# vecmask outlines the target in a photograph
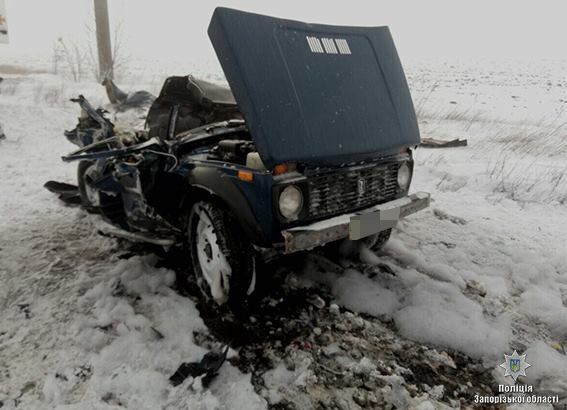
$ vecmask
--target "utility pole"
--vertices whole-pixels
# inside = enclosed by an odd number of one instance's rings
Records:
[[[113,80],[113,63],[111,43],[107,0],[94,0],[94,6],[96,26],[96,33],[99,64],[99,70],[100,80],[108,79]]]

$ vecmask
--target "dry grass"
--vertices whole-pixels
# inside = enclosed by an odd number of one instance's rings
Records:
[[[556,203],[567,204],[567,116],[564,107],[551,115],[542,117],[536,120],[521,122],[502,117],[493,112],[482,111],[473,106],[465,107],[456,104],[450,110],[436,108],[432,101],[439,84],[435,83],[416,98],[416,110],[423,136],[443,139],[468,138],[470,145],[466,148],[456,148],[460,161],[475,163],[484,162],[486,166],[486,174],[493,183],[492,194],[522,202]],[[428,157],[423,158],[420,162],[440,171],[446,169],[444,164],[451,161],[451,149],[440,153],[433,153]],[[451,176],[441,173],[438,186],[446,186]]]

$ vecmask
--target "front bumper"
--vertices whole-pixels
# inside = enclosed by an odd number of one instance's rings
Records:
[[[357,240],[394,227],[399,219],[428,207],[430,203],[430,194],[425,192],[418,192],[407,196],[368,208],[358,212],[346,214],[304,226],[292,228],[282,231],[285,244],[285,253],[292,253],[297,251],[310,249],[334,241],[346,238]]]

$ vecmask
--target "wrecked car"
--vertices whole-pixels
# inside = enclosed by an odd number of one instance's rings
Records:
[[[409,89],[388,27],[345,27],[309,24],[217,7],[207,30],[230,87],[226,88],[187,76],[169,77],[148,112],[145,130],[118,134],[102,109],[94,109],[83,96],[76,99],[83,111],[77,127],[65,136],[81,148],[62,158],[66,161],[78,161],[79,198],[83,206],[106,219],[105,233],[164,246],[184,245],[195,280],[206,297],[219,303],[242,303],[254,289],[257,262],[267,253],[290,254],[347,239],[364,242],[374,250],[385,244],[399,219],[429,206],[429,193],[409,193],[413,169],[412,150],[421,140]]]

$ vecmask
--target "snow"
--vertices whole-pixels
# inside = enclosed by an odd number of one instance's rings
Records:
[[[166,408],[223,409],[239,408],[264,409],[267,403],[254,391],[250,377],[226,362],[209,389],[199,389],[199,381],[189,380],[177,387],[170,386],[168,379],[181,363],[199,360],[207,350],[197,345],[193,339],[193,332],[208,332],[193,301],[174,291],[175,272],[156,266],[157,258],[150,256],[120,257],[121,249],[115,240],[98,236],[95,227],[98,219],[78,209],[66,207],[41,186],[50,179],[74,182],[76,166],[63,164],[59,157],[75,148],[62,135],[63,130],[73,128],[79,108],[67,100],[83,92],[96,105],[104,102],[103,88],[95,84],[69,84],[57,76],[35,75],[31,76],[7,76],[0,90],[0,120],[8,137],[0,143],[0,311],[0,401],[3,408],[52,409],[115,408],[144,409]]]
[[[530,346],[526,352],[528,363],[532,364],[527,373],[527,382],[535,386],[536,391],[540,391],[545,392],[550,395],[558,395],[561,399],[565,399],[567,388],[567,359],[564,352],[559,352],[543,342],[539,341]]]
[[[421,285],[414,287],[409,294],[404,307],[395,314],[394,318],[401,334],[411,339],[449,347],[463,352],[473,357],[480,357],[487,355],[495,358],[503,351],[507,351],[510,339],[509,321],[502,317],[492,320],[484,315],[481,305],[463,295],[457,287],[444,283],[429,282],[426,286]]]
[[[331,273],[324,273],[325,278],[310,276],[316,281],[332,283],[332,289],[337,303],[353,311],[394,320],[401,334],[411,339],[448,347],[464,352],[473,357],[496,357],[508,349],[511,335],[509,319],[505,314],[495,318],[484,314],[482,306],[477,302],[465,296],[459,286],[418,272],[414,269],[396,273],[396,278],[379,276],[372,279],[363,274],[352,269],[347,269],[344,274],[338,275],[334,279],[330,279]]]
[[[527,349],[528,359],[552,362],[546,354],[556,356],[558,365],[548,367],[550,372],[564,388],[567,378],[560,368],[566,357],[549,346],[565,341],[567,319],[565,303],[567,266],[564,240],[567,229],[567,211],[564,206],[565,190],[564,178],[554,177],[551,172],[565,172],[567,156],[564,139],[554,129],[565,122],[564,109],[556,88],[542,85],[543,75],[523,73],[525,83],[499,85],[494,76],[486,77],[490,85],[472,82],[437,66],[431,81],[444,83],[444,90],[436,90],[421,108],[420,97],[414,97],[418,109],[423,108],[420,123],[423,135],[449,139],[467,137],[469,147],[436,150],[418,149],[415,153],[416,165],[412,189],[432,193],[431,209],[409,217],[400,223],[382,252],[377,255],[365,247],[359,249],[361,261],[369,265],[385,264],[394,270],[395,277],[383,273],[369,275],[367,271],[348,269],[341,276],[331,272],[315,274],[311,266],[307,266],[306,279],[330,286],[339,305],[355,311],[393,319],[400,333],[411,339],[457,350],[496,366],[504,353],[510,353],[512,348]],[[521,89],[527,108],[511,106],[501,94],[508,92],[512,95]],[[453,105],[437,111],[434,107],[454,100],[467,102],[471,94],[477,102],[463,108]],[[499,174],[495,170],[494,162],[496,157],[506,158],[505,171]],[[524,132],[531,137],[525,146],[513,144]],[[427,93],[427,82],[420,76],[417,86]],[[542,98],[543,103],[528,98],[536,88],[535,95]],[[483,107],[478,102],[492,99],[491,106]],[[535,111],[543,116],[537,120],[532,116]]]
[[[206,330],[193,303],[171,289],[175,274],[162,268],[155,268],[151,257],[134,257],[126,260],[115,261],[113,268],[109,269],[102,280],[79,297],[75,308],[78,312],[63,340],[65,348],[52,347],[51,366],[47,369],[42,391],[44,399],[37,403],[29,402],[27,408],[42,407],[42,403],[55,407],[74,408],[68,404],[73,404],[80,408],[101,405],[100,401],[110,403],[119,403],[127,408],[152,409],[175,403],[175,407],[181,404],[198,408],[232,408],[233,403],[241,403],[249,408],[264,408],[265,404],[254,392],[249,380],[228,363],[223,367],[221,375],[211,389],[211,393],[192,395],[192,391],[200,392],[197,381],[188,394],[182,387],[172,387],[167,380],[181,362],[198,361],[206,351],[193,343],[193,332]],[[90,369],[87,384],[75,376],[78,363],[87,363]],[[79,400],[73,403],[79,385],[82,389]]]
[[[522,313],[528,316],[531,316],[534,320],[538,320],[548,325],[549,327],[562,334],[567,334],[567,324],[565,320],[567,313],[567,309],[564,305],[560,289],[546,289],[545,287],[533,286],[521,294],[520,298]]]
[[[336,281],[333,288],[337,303],[353,311],[367,313],[376,316],[384,315],[390,317],[399,307],[399,300],[396,294],[392,291],[386,288],[376,284],[376,282],[366,277],[351,269],[347,269]]]
[[[364,247],[357,249],[361,262],[344,259],[344,269],[318,273],[311,262],[306,264],[303,281],[310,286],[328,286],[335,299],[329,309],[336,313],[341,308],[392,321],[400,337],[481,359],[498,379],[503,356],[515,349],[528,355],[527,381],[543,391],[567,396],[567,357],[563,351],[567,332],[567,256],[566,161],[564,80],[559,63],[556,72],[547,67],[478,64],[466,66],[444,64],[411,66],[407,70],[423,136],[448,139],[468,138],[468,147],[434,150],[416,149],[412,190],[432,193],[431,207],[400,222],[385,248],[377,254]],[[209,389],[190,379],[174,389],[167,380],[181,362],[197,360],[207,351],[194,342],[193,331],[208,332],[192,300],[174,291],[174,272],[157,266],[152,256],[122,256],[118,242],[95,234],[96,218],[76,209],[65,207],[40,186],[48,179],[75,181],[75,167],[60,162],[60,156],[74,149],[61,132],[74,126],[79,109],[67,100],[83,92],[95,105],[105,103],[103,88],[94,83],[71,84],[62,77],[48,74],[6,75],[0,90],[0,122],[7,138],[0,141],[0,398],[5,408],[103,408],[263,409],[286,394],[286,383],[306,383],[310,376],[309,365],[290,371],[281,362],[263,376],[268,389],[261,395],[254,391],[250,376],[226,363]],[[436,386],[430,397],[412,398],[397,375],[385,380],[390,403],[422,409],[434,408],[430,401],[444,392]],[[158,92],[164,75],[133,75],[121,87]],[[431,360],[456,367],[448,354],[436,352]],[[363,359],[350,365],[370,370],[372,364]],[[328,355],[340,352],[329,346]],[[214,72],[207,79],[218,79]]]
[[[272,369],[266,372],[263,377],[266,389],[264,395],[270,404],[276,404],[280,402],[291,394],[290,387],[295,386],[305,387],[309,379],[313,377],[312,372],[308,369],[311,364],[311,359],[307,357],[299,360],[299,364],[294,370],[289,370],[284,362],[281,362]]]
[[[393,318],[401,334],[412,339],[452,348],[476,357],[495,358],[516,345],[530,346],[541,338],[536,323],[546,324],[545,340],[549,343],[563,339],[566,333],[565,296],[566,250],[563,239],[567,228],[566,210],[561,202],[564,186],[561,180],[555,185],[549,176],[540,176],[540,184],[530,190],[529,180],[515,179],[527,174],[531,176],[534,167],[558,164],[565,170],[565,143],[552,132],[563,111],[554,87],[540,87],[542,77],[532,73],[523,73],[524,77],[537,80],[498,87],[494,76],[486,77],[492,88],[472,82],[470,74],[459,79],[445,71],[445,67],[437,67],[431,80],[440,83],[422,107],[418,91],[412,89],[421,120],[422,135],[444,138],[468,137],[469,147],[437,150],[418,149],[415,153],[416,167],[412,189],[432,192],[432,209],[409,217],[400,224],[381,254],[376,255],[366,248],[360,249],[360,260],[371,265],[386,263],[395,270],[395,279],[382,274],[372,278],[363,273],[350,270],[330,283],[338,304],[356,311]],[[526,107],[518,107],[506,119],[503,110],[512,108],[500,94],[508,92],[512,95],[521,89],[526,91],[525,102],[542,114],[544,106],[549,111],[539,120],[524,117]],[[503,184],[493,173],[491,161],[497,154],[516,166],[506,171],[511,184]],[[534,141],[524,151],[510,147],[513,135],[527,130]],[[535,88],[545,103],[540,104],[527,98]],[[420,77],[416,87],[427,93],[428,82]],[[465,103],[473,95],[477,103],[460,108],[463,99]],[[479,102],[492,99],[490,107],[482,107]],[[554,147],[552,151],[544,153],[540,146]],[[446,106],[450,100],[457,100],[459,105]]]

